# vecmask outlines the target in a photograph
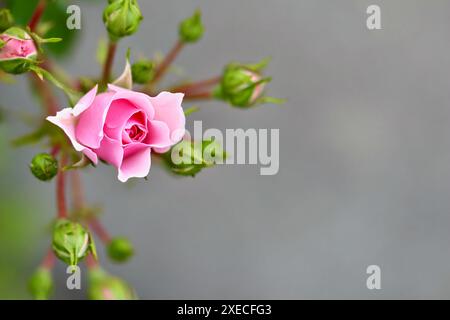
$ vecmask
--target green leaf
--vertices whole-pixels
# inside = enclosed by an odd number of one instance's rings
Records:
[[[51,73],[44,69],[37,66],[31,66],[30,69],[35,72],[38,77],[42,80],[44,78],[51,82],[53,84],[60,89],[65,93],[72,107],[79,101],[82,96],[83,95],[79,92],[73,90],[55,78]]]
[[[194,113],[199,111],[200,109],[200,108],[196,106],[192,106],[192,107],[185,109],[184,112],[185,116],[188,116]]]

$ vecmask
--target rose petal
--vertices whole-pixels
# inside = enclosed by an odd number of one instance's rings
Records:
[[[103,128],[106,118],[107,112],[112,101],[113,101],[114,93],[103,93],[96,96],[91,105],[79,115],[75,132],[77,141],[84,145],[94,149],[100,148],[100,143],[104,135]]]
[[[133,91],[112,85],[113,84],[108,84],[109,93],[110,91],[115,93],[114,99],[125,99],[134,104],[136,108],[143,110],[147,115],[149,119],[153,119],[155,115],[155,111],[153,105],[149,100],[147,95],[143,93]]]
[[[151,164],[151,152],[150,147],[144,147],[140,144],[138,145],[132,145],[126,148],[125,149],[125,155],[118,173],[118,179],[122,182],[126,182],[130,178],[136,177],[137,178],[142,178],[147,176],[150,170]]]
[[[89,107],[93,102],[96,96],[98,88],[98,85],[94,85],[96,86],[92,89],[81,98],[74,107],[73,109],[73,113],[74,117],[79,115]]]
[[[105,122],[104,131],[110,138],[115,139],[121,141],[122,133],[127,122],[132,116],[138,112],[142,112],[131,103],[129,101],[122,99],[115,100],[111,103]]]
[[[124,152],[121,142],[111,139],[107,135],[102,139],[100,147],[95,150],[99,158],[116,167],[117,168],[121,168]]]
[[[173,144],[181,140],[184,135],[185,131],[185,116],[181,105],[184,95],[185,94],[179,93],[161,92],[158,96],[154,97],[149,97],[152,104],[155,110],[155,115],[154,120],[158,120],[166,123],[169,128],[170,132],[170,137]]]
[[[75,132],[75,126],[77,119],[73,114],[74,109],[70,108],[66,108],[56,113],[56,116],[50,116],[45,118],[50,122],[61,128],[69,138],[75,150],[82,152],[95,164],[99,163],[98,162],[98,158],[96,154],[90,149],[84,146],[77,142]]]
[[[150,146],[156,148],[163,148],[172,146],[172,141],[170,138],[170,131],[168,126],[164,122],[155,120],[150,120],[152,121],[148,121],[148,126],[147,124],[148,131],[147,138],[143,141]]]

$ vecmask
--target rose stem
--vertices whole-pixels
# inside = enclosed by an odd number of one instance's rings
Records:
[[[107,57],[104,64],[103,68],[102,79],[102,84],[105,86],[109,82],[113,63],[116,51],[117,46],[116,42],[109,41],[108,48]]]
[[[95,232],[103,243],[108,244],[111,240],[111,238],[106,230],[101,223],[97,218],[93,217],[94,218],[89,219],[89,225],[91,229]]]
[[[75,210],[79,210],[83,208],[85,204],[84,198],[84,194],[81,182],[80,175],[78,171],[74,170],[71,175],[73,198],[73,205]],[[108,233],[99,220],[95,217],[88,217],[88,223],[90,227],[99,237],[105,244],[109,243],[111,239]]]
[[[46,269],[50,270],[53,268],[55,261],[55,257],[53,252],[51,248],[47,251],[47,252],[41,263],[41,267]]]
[[[42,98],[42,101],[46,109],[46,114],[49,115],[55,115],[58,109],[57,105],[58,105],[57,101],[53,95],[51,89],[46,82],[41,80],[35,75],[30,75],[32,80],[37,88]]]
[[[212,78],[196,82],[189,83],[182,85],[176,86],[169,89],[168,91],[173,92],[181,92],[183,93],[194,92],[205,89],[211,86],[218,84],[222,80],[221,76],[217,76]]]
[[[168,68],[176,58],[183,48],[184,47],[184,43],[182,41],[178,40],[169,52],[161,63],[157,66],[153,80],[149,83],[149,88],[150,88],[160,80],[166,72]]]
[[[67,218],[67,212],[65,194],[65,173],[63,169],[66,163],[67,159],[67,157],[65,153],[61,154],[60,167],[57,175],[56,190],[57,204],[58,214],[58,218]]]
[[[97,260],[93,257],[92,253],[89,253],[86,257],[85,263],[86,261],[86,265],[89,269],[93,269],[97,267],[98,267],[99,264]]]
[[[46,0],[40,0],[35,9],[28,25],[31,31],[35,31],[36,28],[45,10],[46,6]]]
[[[210,99],[213,97],[212,92],[202,92],[200,93],[186,93],[185,97],[183,98],[186,100],[205,100]]]

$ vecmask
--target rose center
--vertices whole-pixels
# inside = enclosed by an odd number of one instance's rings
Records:
[[[126,132],[129,138],[133,141],[138,142],[142,141],[145,138],[146,132],[138,125],[135,124],[130,127],[125,129]]]

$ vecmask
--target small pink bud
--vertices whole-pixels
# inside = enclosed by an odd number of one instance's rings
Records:
[[[17,27],[11,27],[0,35],[0,68],[8,73],[17,74],[23,73],[29,71],[30,67],[37,63],[37,49],[33,39],[31,37],[26,31]]]

